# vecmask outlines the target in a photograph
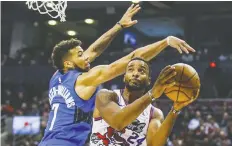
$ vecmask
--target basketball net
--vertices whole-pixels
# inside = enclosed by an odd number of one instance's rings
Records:
[[[67,5],[67,1],[27,1],[26,4],[27,5],[29,9],[31,9],[35,11],[39,11],[40,14],[47,14],[51,17],[53,18],[57,18],[60,17],[60,21],[62,22],[66,21],[65,16],[66,18],[65,12]]]

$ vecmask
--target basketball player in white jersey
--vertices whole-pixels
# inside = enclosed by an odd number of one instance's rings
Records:
[[[165,144],[170,133],[173,125],[178,114],[180,109],[192,102],[192,101],[181,103],[174,103],[173,107],[167,117],[164,121],[162,125],[160,124],[163,120],[163,114],[161,110],[152,106],[152,101],[160,97],[163,93],[166,88],[172,87],[175,83],[174,77],[176,76],[175,68],[168,66],[162,70],[151,90],[146,93],[145,94],[146,90],[150,83],[150,73],[149,64],[142,59],[138,58],[133,58],[129,63],[127,67],[126,72],[124,76],[125,88],[124,90],[116,90],[112,91],[104,89],[98,92],[96,100],[96,105],[93,116],[93,122],[92,133],[90,139],[90,146],[161,146]]]

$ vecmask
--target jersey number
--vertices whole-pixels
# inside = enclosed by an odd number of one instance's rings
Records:
[[[52,109],[54,111],[54,115],[52,120],[51,125],[49,129],[51,131],[53,128],[56,118],[57,113],[59,106],[59,104],[57,103],[55,104],[53,104]]]
[[[134,132],[133,131],[132,136],[130,136],[127,140],[129,143],[134,144],[136,141],[137,143],[137,145],[135,146],[140,146],[145,139],[145,137],[140,139],[136,139],[140,136],[136,133]]]

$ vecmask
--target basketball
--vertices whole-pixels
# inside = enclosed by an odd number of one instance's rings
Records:
[[[177,73],[176,77],[175,78],[176,83],[173,87],[169,88],[164,91],[165,95],[173,101],[178,102],[182,102],[190,100],[198,97],[199,92],[198,91],[200,88],[200,79],[198,74],[195,69],[191,66],[187,64],[182,63],[178,63],[171,66],[174,66]]]

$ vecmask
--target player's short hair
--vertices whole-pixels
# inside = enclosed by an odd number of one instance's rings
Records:
[[[54,46],[52,54],[51,56],[53,64],[53,66],[59,70],[62,70],[64,66],[63,65],[63,58],[69,51],[70,50],[76,47],[81,45],[81,41],[76,39],[72,39],[74,38],[68,40],[64,40],[55,45],[55,48]]]
[[[139,60],[145,62],[147,64],[149,68],[148,67],[149,71],[149,77],[151,77],[151,71],[152,73],[151,64],[150,63],[142,58],[138,57],[134,57],[136,58],[131,59],[128,64],[132,61],[137,60]]]

